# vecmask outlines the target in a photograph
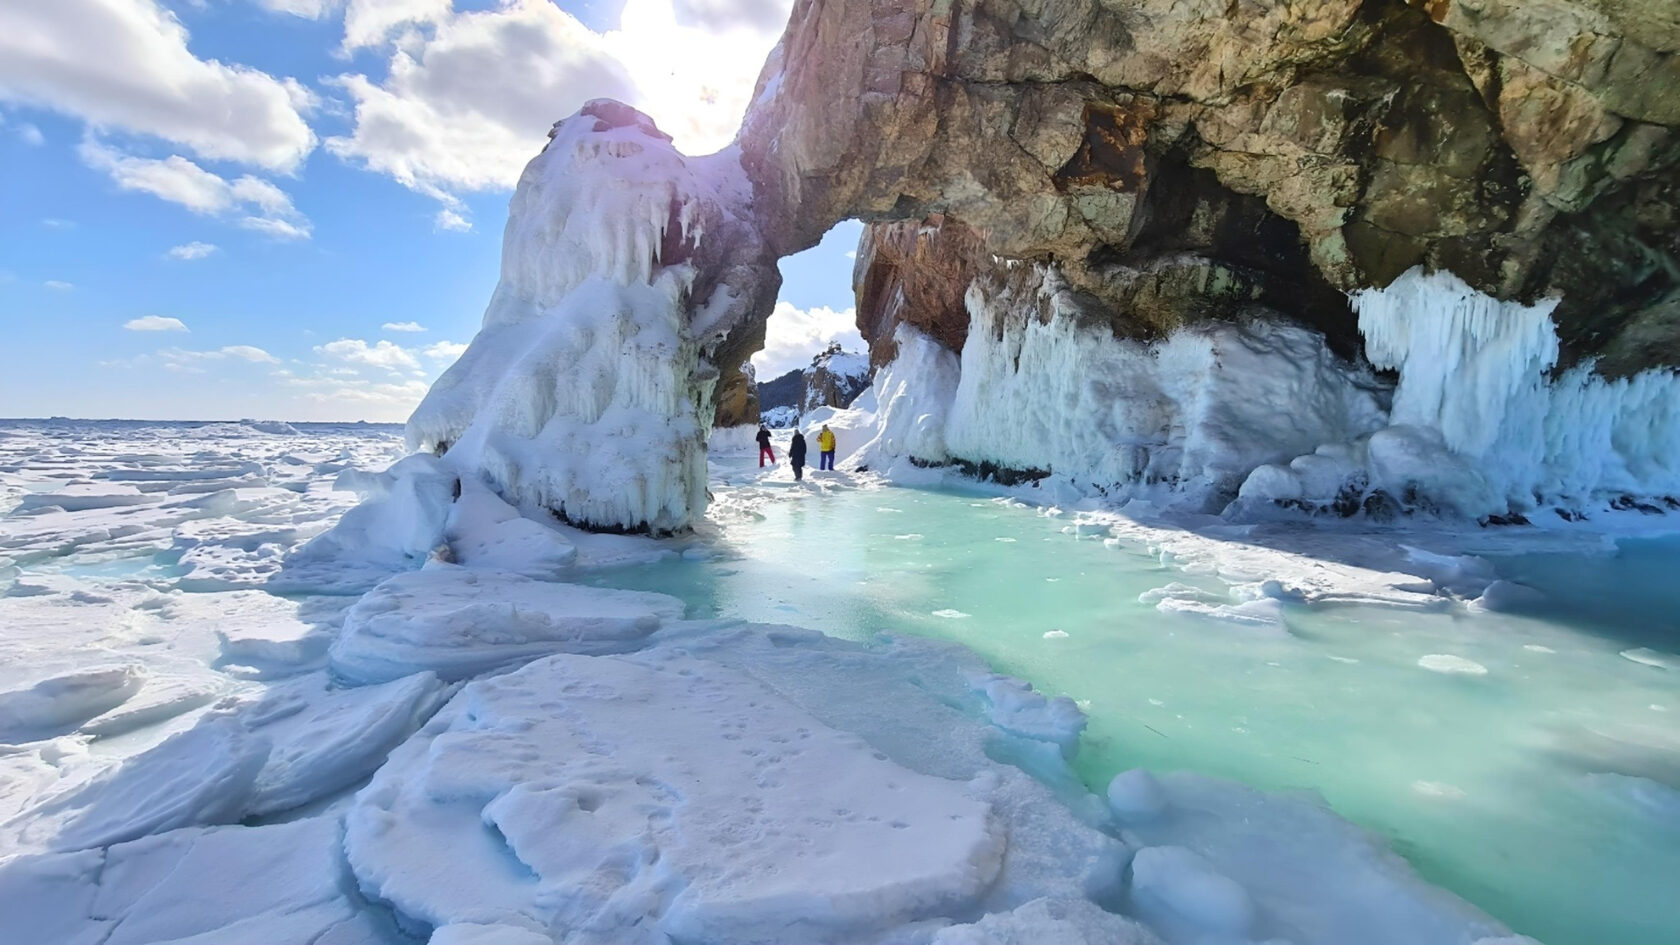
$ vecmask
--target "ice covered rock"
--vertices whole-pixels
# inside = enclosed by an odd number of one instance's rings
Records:
[[[1132,493],[1159,482],[1175,485],[1187,501],[1227,500],[1256,466],[1284,460],[1326,441],[1353,437],[1380,427],[1384,418],[1373,378],[1336,357],[1320,334],[1256,314],[1241,325],[1219,324],[1183,328],[1154,345],[1121,339],[1084,304],[1054,268],[1017,266],[982,275],[967,291],[970,322],[945,437],[950,454],[972,463],[1020,471],[1048,471],[1109,492]]]
[[[902,457],[928,463],[942,463],[949,460],[945,439],[946,416],[958,389],[960,366],[956,356],[910,324],[899,324],[894,335],[896,356],[890,364],[880,369],[870,390],[853,404],[852,414],[862,415],[868,425],[839,438],[837,459],[848,459],[848,465],[880,466]],[[819,413],[806,418],[809,425],[831,421]],[[853,426],[845,423],[838,430]]]
[[[683,157],[646,117],[616,102],[596,100],[554,126],[546,149],[527,165],[511,202],[503,246],[501,277],[477,335],[457,362],[437,381],[408,423],[411,448],[445,453],[462,473],[482,476],[514,504],[547,508],[571,523],[607,529],[666,531],[684,529],[705,507],[705,440],[713,420],[718,364],[739,364],[750,352],[736,329],[767,315],[779,279],[750,219],[750,189],[733,148],[707,158]]]
[[[682,618],[684,603],[667,595],[537,581],[517,574],[443,565],[389,577],[358,601],[348,612],[343,629],[329,650],[331,669],[342,678],[359,683],[392,680],[416,671],[431,670],[450,682],[554,652],[609,653],[634,649],[665,620]]]
[[[1042,898],[1033,900],[1011,911],[988,914],[975,923],[945,927],[934,935],[931,945],[1160,945],[1160,940],[1149,929],[1130,919],[1103,910],[1086,899]]]
[[[1528,304],[1487,296],[1448,271],[1426,272],[1420,267],[1409,270],[1385,288],[1362,290],[1353,296],[1371,364],[1396,371],[1399,377],[1388,422],[1365,439],[1348,442],[1352,463],[1341,463],[1340,476],[1318,474],[1302,456],[1284,467],[1258,469],[1243,486],[1243,498],[1329,506],[1351,490],[1355,510],[1364,494],[1378,490],[1407,506],[1442,510],[1472,518],[1528,511],[1544,505],[1570,507],[1618,496],[1664,496],[1680,491],[1680,377],[1667,370],[1649,370],[1613,381],[1597,375],[1588,361],[1552,377],[1561,352],[1553,318],[1557,297]]]
[[[347,852],[361,886],[412,919],[436,925],[465,922],[566,927],[571,942],[829,942],[935,915],[977,900],[999,872],[1006,838],[986,802],[971,797],[964,783],[917,773],[889,761],[857,737],[835,730],[747,674],[670,649],[625,657],[552,656],[507,674],[471,683],[416,737],[399,749],[361,793],[347,819]]]

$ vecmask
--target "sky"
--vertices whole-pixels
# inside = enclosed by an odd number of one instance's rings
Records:
[[[549,127],[593,97],[617,97],[647,111],[687,154],[710,153],[731,141],[764,58],[782,32],[791,0],[3,0],[0,8],[0,416],[402,421],[475,333],[495,284],[508,199],[523,164],[540,150]],[[764,380],[804,364],[833,337],[856,349],[850,276],[860,225],[847,221],[811,250],[782,261],[785,285],[756,368]]]

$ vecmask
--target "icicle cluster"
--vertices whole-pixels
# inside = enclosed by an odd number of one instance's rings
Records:
[[[1575,507],[1607,498],[1671,496],[1680,493],[1680,378],[1668,370],[1647,371],[1632,378],[1610,381],[1593,374],[1590,364],[1576,366],[1553,380],[1547,376],[1560,355],[1552,317],[1556,299],[1529,305],[1492,299],[1449,273],[1413,269],[1385,289],[1360,292],[1353,297],[1371,363],[1400,373],[1388,425],[1366,438],[1325,445],[1287,465],[1258,468],[1241,489],[1243,498],[1324,505],[1352,491],[1377,491],[1473,517],[1525,512],[1544,506]]]

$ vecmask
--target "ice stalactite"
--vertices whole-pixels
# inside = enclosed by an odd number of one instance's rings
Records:
[[[1380,491],[1404,506],[1429,506],[1472,517],[1521,513],[1545,506],[1569,508],[1609,499],[1668,496],[1680,492],[1680,377],[1665,369],[1612,380],[1595,375],[1589,362],[1549,378],[1560,351],[1551,315],[1556,299],[1529,305],[1499,301],[1475,290],[1450,273],[1413,269],[1385,289],[1361,291],[1353,297],[1370,362],[1400,375],[1388,424],[1368,437],[1326,445],[1285,465],[1258,468],[1242,487],[1243,500],[1283,500],[1316,507]]]
[[[1053,269],[1020,264],[980,277],[969,289],[966,300],[971,320],[944,435],[950,455],[976,464],[1053,473],[1118,496],[1156,492],[1175,502],[1222,504],[1254,466],[1290,456],[1327,439],[1354,436],[1379,426],[1384,415],[1373,377],[1338,360],[1316,332],[1284,323],[1260,308],[1243,324],[1216,323],[1187,328],[1153,344],[1117,338],[1103,314],[1086,310]]]
[[[408,422],[410,448],[441,452],[462,474],[478,474],[511,502],[548,508],[568,521],[596,528],[666,532],[682,529],[704,510],[706,444],[718,372],[711,358],[752,311],[772,301],[776,276],[749,220],[750,192],[734,149],[701,159],[683,157],[645,116],[617,103],[596,100],[553,128],[550,144],[526,167],[512,201],[504,238],[501,276],[480,330],[458,362],[441,377]]]

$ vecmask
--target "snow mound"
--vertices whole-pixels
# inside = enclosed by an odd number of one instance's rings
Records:
[[[750,221],[735,214],[750,206],[750,187],[733,148],[707,158],[685,158],[646,117],[621,104],[596,99],[553,127],[547,147],[526,166],[511,202],[503,243],[501,276],[479,331],[459,360],[440,377],[410,419],[407,432],[410,448],[447,454],[459,470],[486,478],[497,492],[516,504],[547,508],[574,525],[663,533],[683,529],[705,509],[706,440],[719,371],[712,360],[736,327],[772,301],[775,266]]]
[[[552,653],[613,653],[634,649],[665,620],[682,618],[684,603],[666,595],[544,582],[510,573],[443,565],[393,576],[378,585],[349,610],[342,631],[329,650],[330,666],[340,678],[359,683],[387,681],[421,670],[431,670],[450,682]]]
[[[895,359],[879,371],[871,388],[854,403],[848,412],[819,410],[806,417],[807,426],[827,423],[837,432],[837,462],[846,461],[848,467],[886,467],[900,457],[931,464],[948,461],[944,431],[947,413],[958,388],[961,370],[957,356],[917,328],[902,322],[894,331]]]
[[[676,652],[650,652],[641,658],[552,656],[505,675],[472,683],[379,771],[348,814],[346,851],[362,887],[417,921],[561,925],[575,931],[569,941],[824,942],[933,915],[978,898],[998,874],[1006,841],[986,802],[970,797],[963,783],[916,773],[891,762],[860,739],[833,729],[747,674]]]
[[[931,945],[1160,945],[1160,940],[1148,929],[1132,920],[1103,910],[1086,899],[1040,898],[1027,903],[1009,912],[993,913],[972,924],[946,927],[934,935]]]

